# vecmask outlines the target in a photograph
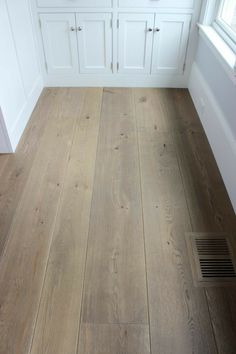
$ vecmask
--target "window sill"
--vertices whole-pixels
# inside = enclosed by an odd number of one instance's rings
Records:
[[[199,32],[200,36],[204,39],[208,46],[220,62],[229,77],[233,82],[236,86],[236,56],[234,52],[220,36],[214,29],[212,26],[208,26],[199,24],[198,26],[199,28]]]

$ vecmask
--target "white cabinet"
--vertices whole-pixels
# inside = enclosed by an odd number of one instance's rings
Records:
[[[49,74],[61,74],[66,75],[82,73],[111,73],[112,61],[112,19],[111,14],[99,13],[81,13],[73,14],[69,13],[55,14],[41,14],[40,16],[45,55],[47,70]]]
[[[77,30],[77,34],[79,54],[80,72],[83,73],[111,73],[112,65],[112,19],[111,14],[101,13],[77,13],[76,16]]]
[[[185,60],[188,40],[191,15],[181,14],[155,14],[155,21],[153,14],[128,14],[119,14],[119,28],[118,37],[119,35],[118,51],[119,73],[168,74],[182,74]]]
[[[67,14],[63,13],[63,14],[58,13],[56,14],[41,14],[40,16],[42,32],[47,68],[48,74],[78,74],[78,57],[77,46],[76,31],[75,14]]]
[[[68,7],[72,8],[81,7],[92,7],[96,8],[107,7],[111,7],[112,5],[112,0],[37,0],[37,3],[39,7]]]
[[[134,13],[131,9],[124,12],[113,12],[108,10],[83,12],[76,9],[74,13],[64,12],[40,14],[42,35],[44,47],[45,60],[47,64],[47,72],[58,84],[64,77],[64,82],[82,85],[106,85],[105,81],[110,85],[116,84],[116,80],[120,85],[128,83],[129,78],[136,78],[139,82],[143,80],[157,82],[158,78],[169,85],[170,81],[174,82],[181,81],[183,77],[186,58],[190,26],[192,15],[187,13],[169,13],[168,9],[156,11]]]
[[[150,8],[186,8],[193,8],[194,4],[194,0],[119,0],[119,7],[129,8],[137,8],[141,7],[145,8],[149,7]]]
[[[153,35],[154,14],[136,14],[129,13],[125,14],[119,14],[118,51],[119,73],[140,73],[145,74],[150,73],[151,59]]]
[[[157,74],[182,74],[186,55],[187,44],[188,40],[191,16],[182,14],[159,14],[156,15],[154,31],[153,60],[152,58],[152,73]]]

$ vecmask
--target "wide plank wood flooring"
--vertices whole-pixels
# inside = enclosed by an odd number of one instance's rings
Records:
[[[212,153],[188,92],[181,89],[57,88],[43,91],[15,155],[0,155],[0,354],[236,354],[236,287],[196,288],[193,283],[184,232],[229,232],[236,252],[236,219]]]

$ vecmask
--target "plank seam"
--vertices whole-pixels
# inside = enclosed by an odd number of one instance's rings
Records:
[[[27,187],[27,183],[29,180],[33,166],[34,163],[36,159],[37,153],[37,151],[35,151],[34,155],[31,162],[23,187],[19,196],[19,198],[15,206],[15,210],[10,222],[10,226],[6,235],[6,238],[0,251],[0,262],[4,257],[8,243],[10,243],[10,241],[11,237],[10,237],[14,224],[15,215],[20,208],[22,203],[22,199],[24,195],[25,191]],[[30,121],[33,116],[34,112],[42,105],[42,100],[47,89],[43,89],[45,90],[42,92],[37,104],[32,114],[25,131],[24,134],[27,134],[30,128],[29,123],[30,125]],[[22,138],[25,136],[22,136],[20,143],[19,141],[18,149],[19,149],[23,146],[22,142],[23,142]],[[40,140],[39,147],[42,143],[42,140],[43,135],[40,137],[41,141]],[[6,166],[6,163],[4,167],[1,171],[2,174],[5,170]],[[45,130],[45,126],[43,130],[43,134]]]
[[[193,222],[191,213],[188,200],[187,195],[186,189],[183,176],[182,170],[180,162],[179,153],[177,152],[175,153],[177,162],[179,169],[180,177],[182,182],[185,199],[188,213],[189,217],[190,225],[193,232]],[[217,352],[217,354],[220,354],[216,339],[216,335],[214,329],[212,321],[212,317],[210,311],[209,305],[206,292],[206,289],[203,290],[205,291],[203,291],[205,299],[209,317],[212,330],[212,334],[214,339],[215,345]],[[174,137],[174,132],[171,132],[171,139],[174,147],[176,147],[176,145]],[[175,150],[178,151],[178,149]]]
[[[31,339],[28,353],[30,354],[32,350],[37,324],[40,309],[42,301],[42,295],[44,290],[45,284],[45,280],[46,278],[49,261],[51,251],[51,247],[54,239],[55,234],[55,230],[59,213],[60,213],[62,196],[64,191],[65,180],[66,180],[69,162],[69,158],[74,142],[77,130],[76,127],[77,123],[78,125],[77,119],[78,121],[80,116],[81,118],[82,110],[83,106],[84,108],[85,97],[85,93],[84,93],[81,108],[78,115],[78,119],[77,117],[73,125],[73,131],[71,144],[68,150],[67,157],[67,162],[64,170],[62,182],[62,187],[60,193],[54,220],[52,227],[51,236],[48,254],[47,256],[47,260],[42,284],[38,306],[36,313],[35,321],[33,325],[33,331]]]
[[[147,252],[146,248],[145,229],[144,215],[143,204],[143,197],[142,180],[141,165],[140,152],[139,137],[137,121],[137,113],[135,101],[134,96],[134,91],[132,88],[132,97],[134,112],[134,116],[136,135],[136,141],[138,153],[138,159],[139,179],[139,186],[141,202],[142,210],[142,221],[143,235],[144,251],[145,267],[146,283],[147,303],[148,320],[149,330],[149,338],[150,350],[150,354],[152,354],[152,350],[151,329],[150,311],[149,300],[149,291],[148,281],[147,260]]]
[[[94,184],[97,166],[98,162],[97,163],[98,150],[101,132],[101,116],[102,112],[103,102],[104,89],[102,89],[101,99],[101,103],[99,119],[99,127],[98,131],[97,140],[96,152],[95,157],[96,161],[94,165],[93,181],[93,185],[92,190],[93,188],[92,194],[91,203],[90,201],[89,225],[87,233],[86,252],[84,264],[83,280],[82,287],[82,296],[81,301],[80,314],[78,324],[78,331],[76,344],[75,349],[75,353],[78,353],[79,349],[79,339],[81,330],[82,320],[82,315],[84,299],[85,282],[87,265],[88,254],[89,236],[90,235],[91,219],[92,206],[94,199]]]

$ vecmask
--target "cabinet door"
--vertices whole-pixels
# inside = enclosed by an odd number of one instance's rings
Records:
[[[154,14],[119,14],[119,44],[118,53],[119,69],[119,73],[141,73],[145,74],[150,73],[151,65],[151,58],[153,38]]]
[[[66,14],[41,14],[40,17],[42,30],[42,34],[43,40],[48,73],[53,74],[74,74],[78,72],[78,56],[76,36],[75,14]]]
[[[112,19],[111,14],[103,13],[79,13],[76,15],[77,25],[77,32],[79,53],[80,71],[82,73],[111,73],[112,55],[112,25],[111,21]]]
[[[191,16],[182,14],[157,14],[156,16],[154,34],[153,58],[152,63],[152,73],[161,74],[179,74],[183,73],[183,67],[184,65],[188,40]]]

